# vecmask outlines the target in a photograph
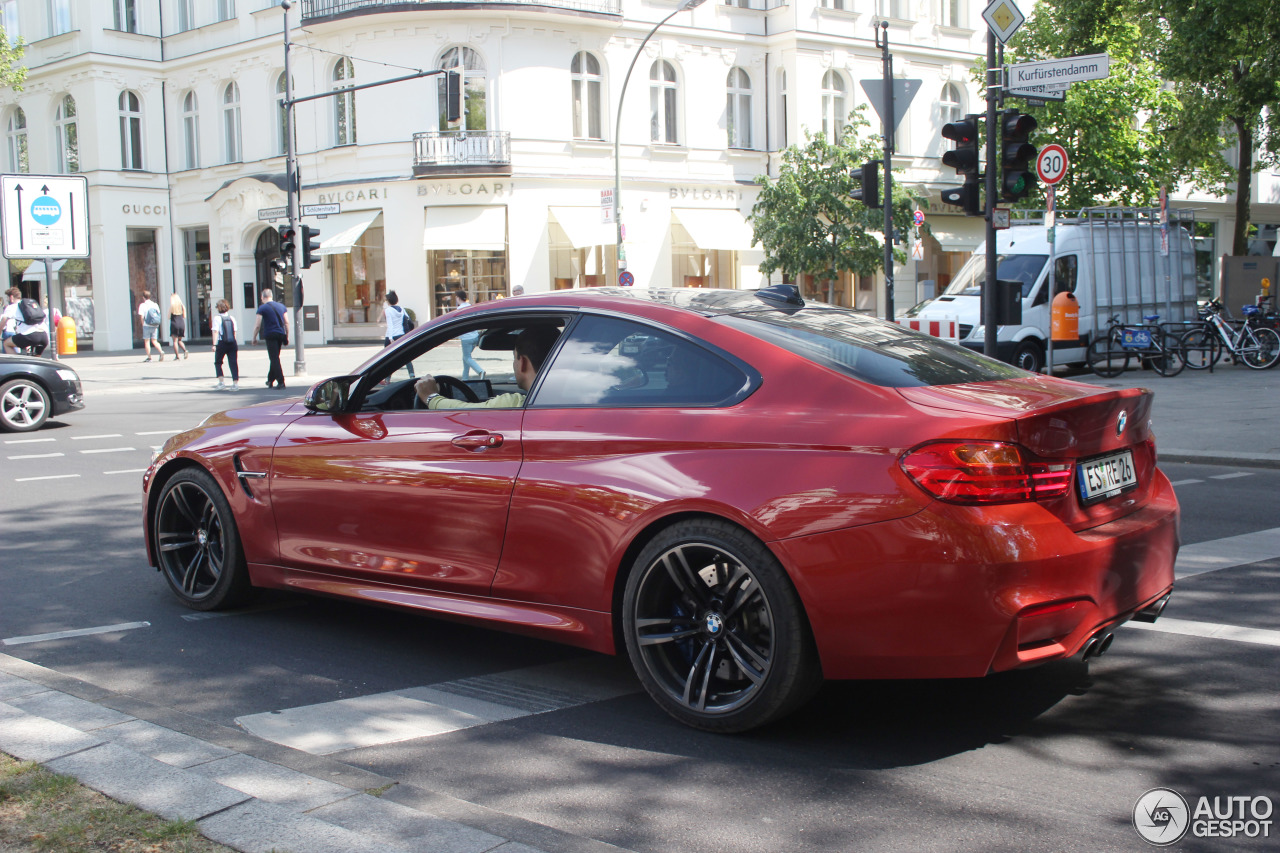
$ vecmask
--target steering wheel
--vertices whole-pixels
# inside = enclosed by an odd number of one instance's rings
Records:
[[[462,381],[454,377],[446,375],[436,375],[434,378],[441,392],[450,391],[445,395],[454,399],[458,399],[454,392],[467,402],[474,403],[480,402],[479,397],[471,387]],[[415,391],[414,396],[414,409],[427,408]]]

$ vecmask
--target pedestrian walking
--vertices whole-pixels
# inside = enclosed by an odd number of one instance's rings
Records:
[[[469,379],[471,370],[475,370],[478,378],[483,379],[485,375],[485,371],[472,355],[480,334],[477,330],[461,335],[459,339],[462,347],[463,359],[463,380]],[[471,306],[465,291],[461,289],[454,290],[455,309],[463,309]]]
[[[266,387],[271,388],[275,382],[281,388],[286,387],[280,359],[281,348],[288,343],[288,331],[285,306],[281,303],[274,301],[274,293],[270,287],[262,289],[260,303],[254,325],[253,340],[255,344],[261,335],[266,346],[269,360],[269,366]]]
[[[229,302],[225,299],[219,299],[215,306],[217,313],[210,324],[214,344],[216,376],[218,380],[215,388],[221,390],[227,387],[224,382],[223,365],[224,358],[227,360],[232,380],[231,390],[239,390],[238,347],[238,332],[235,318],[232,314]]]
[[[175,361],[179,358],[189,358],[189,353],[185,344],[186,329],[185,306],[179,295],[175,292],[171,297],[169,310],[170,318],[169,326]]]
[[[157,303],[153,301],[149,290],[142,290],[143,300],[136,312],[142,325],[142,336],[147,356],[144,362],[152,361],[151,350],[152,343],[155,343],[159,361],[163,363],[164,355],[159,339],[159,329],[162,318],[161,312]]]
[[[385,299],[387,304],[384,310],[382,325],[384,326],[384,347],[389,345],[407,333],[407,326],[412,327],[406,310],[398,304],[399,300],[395,290],[386,292]],[[412,360],[406,364],[408,374],[411,378],[415,376]]]

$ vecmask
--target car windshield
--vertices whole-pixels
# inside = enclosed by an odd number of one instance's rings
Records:
[[[757,312],[724,316],[722,321],[738,329],[775,344],[810,360],[872,384],[887,387],[906,387],[992,381],[1026,375],[1023,371],[964,348],[851,311],[835,309],[806,309],[793,312]]]
[[[1023,299],[1029,295],[1044,268],[1047,259],[1047,255],[1017,254],[997,255],[997,279],[1020,280]],[[956,296],[961,295],[980,295],[986,272],[985,255],[975,254],[969,259],[946,287],[942,295]]]

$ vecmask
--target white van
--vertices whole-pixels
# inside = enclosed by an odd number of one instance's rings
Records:
[[[1195,220],[1191,211],[1170,211],[1163,237],[1157,210],[1104,208],[1081,211],[1072,218],[1058,216],[1053,247],[1038,211],[997,233],[997,278],[1022,281],[1022,324],[999,327],[997,357],[1034,373],[1044,368],[1050,325],[1049,258],[1053,249],[1055,292],[1072,291],[1079,303],[1079,337],[1075,342],[1054,342],[1054,364],[1084,364],[1088,345],[1097,331],[1105,332],[1110,318],[1116,314],[1125,323],[1140,323],[1157,314],[1159,324],[1196,320],[1195,254],[1191,236]],[[937,297],[915,306],[904,315],[927,320],[959,316],[961,345],[982,352],[986,338],[981,315],[981,291],[986,275],[985,245],[981,245]]]

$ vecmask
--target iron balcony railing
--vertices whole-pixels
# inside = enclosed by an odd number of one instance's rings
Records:
[[[406,11],[416,7],[428,8],[438,6],[456,9],[460,0],[302,0],[302,19],[306,21],[361,12],[396,11]],[[533,6],[616,15],[621,14],[621,0],[472,0],[477,4]]]
[[[510,136],[509,132],[489,131],[433,131],[414,134],[414,170],[427,169],[434,171],[471,171],[490,169],[506,172],[510,169]]]

